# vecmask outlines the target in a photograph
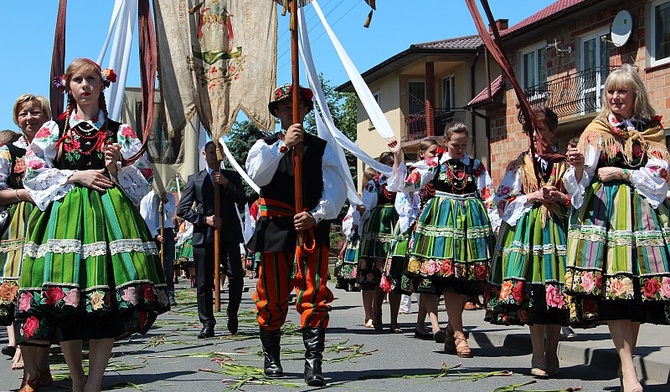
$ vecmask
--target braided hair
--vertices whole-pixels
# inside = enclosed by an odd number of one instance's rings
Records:
[[[61,131],[60,138],[65,137],[70,129],[70,118],[74,110],[76,110],[77,104],[69,88],[73,75],[80,73],[97,73],[100,77],[103,84],[107,88],[110,84],[110,80],[104,75],[100,66],[95,62],[87,58],[77,58],[70,63],[63,78],[64,86],[67,91],[67,102],[65,112],[59,116],[58,120],[64,120],[64,126]],[[98,103],[99,109],[103,111],[106,121],[109,117],[105,97],[101,90],[98,97]],[[62,152],[62,146],[58,146],[57,156],[60,156]]]

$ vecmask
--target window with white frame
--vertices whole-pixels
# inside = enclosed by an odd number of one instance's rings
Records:
[[[610,62],[609,51],[609,30],[603,30],[585,36],[580,39],[580,66],[581,70],[579,84],[579,90],[581,94],[581,104],[584,106],[580,108],[582,113],[589,113],[599,110],[601,106],[602,92],[604,87],[604,83],[609,73]]]
[[[442,107],[447,111],[451,111],[455,106],[455,93],[454,76],[450,76],[442,79]]]
[[[651,4],[651,27],[650,32],[651,44],[650,49],[651,66],[663,64],[670,62],[670,1],[664,0],[662,1],[656,1]]]
[[[545,53],[547,52],[544,44],[543,44],[522,52],[521,57],[521,72],[523,80],[523,88],[527,89],[542,83],[545,83],[547,79],[547,70]]]
[[[409,115],[421,112],[425,110],[425,81],[409,81],[408,84],[408,111]]]

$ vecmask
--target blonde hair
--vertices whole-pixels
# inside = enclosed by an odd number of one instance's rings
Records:
[[[21,134],[13,131],[11,130],[4,130],[0,131],[0,146],[6,145],[11,143],[17,140],[21,137]]]
[[[364,171],[363,176],[364,181],[367,183],[369,181],[373,180],[376,175],[377,175],[377,171],[371,167],[367,167]]]
[[[41,111],[45,114],[48,119],[52,119],[52,115],[49,102],[47,98],[43,96],[38,96],[30,94],[23,94],[17,98],[13,107],[13,119],[14,123],[18,126],[18,116],[20,108],[23,104],[30,101],[34,101],[38,103]]]
[[[647,90],[641,78],[633,66],[629,64],[623,64],[621,67],[611,72],[606,79],[604,86],[604,93],[602,97],[602,108],[598,116],[606,122],[608,118],[612,113],[611,105],[607,97],[607,92],[611,90],[624,89],[635,93],[635,100],[633,110],[633,114],[636,118],[650,120],[656,115],[655,110],[650,106]]]
[[[432,138],[426,138],[421,141],[421,142],[418,147],[418,154],[416,155],[420,155],[421,152],[424,152],[429,148],[434,145],[439,145],[439,144],[436,139]]]

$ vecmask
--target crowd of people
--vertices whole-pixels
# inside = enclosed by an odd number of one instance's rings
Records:
[[[322,360],[333,295],[327,285],[330,221],[338,216],[347,196],[346,177],[333,146],[303,130],[304,116],[313,109],[312,90],[284,85],[277,87],[267,108],[279,120],[282,130],[255,143],[249,152],[245,170],[261,189],[260,198],[252,204],[253,225],[248,236],[237,216],[247,201],[239,173],[221,168],[217,143],[209,141],[202,152],[208,167],[190,177],[178,204],[172,195],[151,192],[152,168],[137,136],[128,125],[109,120],[103,93],[116,76],[89,59],[74,59],[59,84],[68,97],[66,111],[52,120],[47,99],[27,94],[16,99],[13,119],[22,132],[0,131],[0,285],[0,323],[8,326],[9,345],[2,350],[24,374],[20,392],[32,392],[53,383],[48,361],[50,344],[60,344],[67,363],[74,391],[99,391],[115,339],[148,331],[158,315],[176,305],[174,264],[183,269],[193,262],[192,285],[197,291],[198,317],[203,326],[197,338],[212,338],[216,322],[212,308],[214,249],[221,251],[223,272],[229,279],[227,330],[236,335],[244,278],[245,252],[259,280],[253,298],[267,377],[282,377],[281,334],[293,290],[305,349],[304,378],[309,386],[323,386]],[[389,169],[385,174],[366,168],[360,202],[351,204],[342,226],[347,239],[339,257],[336,275],[339,288],[361,291],[364,327],[384,332],[383,303],[389,303],[388,331],[399,334],[398,313],[408,312],[412,293],[419,297],[414,337],[443,343],[445,351],[464,358],[472,357],[462,319],[464,309],[485,308],[484,320],[501,325],[528,325],[532,344],[531,375],[547,378],[559,375],[558,341],[562,328],[608,325],[620,361],[619,376],[623,391],[642,391],[632,358],[641,323],[670,324],[670,205],[667,181],[670,160],[663,128],[649,101],[645,87],[633,66],[625,65],[609,74],[605,84],[601,110],[577,140],[572,140],[563,155],[549,144],[558,131],[558,117],[549,107],[533,107],[536,124],[524,124],[534,146],[510,162],[497,189],[482,162],[468,155],[469,131],[463,122],[447,124],[442,143],[429,137],[419,144],[417,160],[406,165],[400,143],[393,139],[378,160]],[[294,168],[291,151],[303,150],[304,211],[295,214]],[[446,306],[447,326],[439,325],[439,300]],[[88,348],[88,373],[83,372],[82,353],[84,341]],[[293,111],[293,95],[298,94],[299,110]]]
[[[496,190],[482,162],[467,155],[468,131],[464,123],[447,124],[442,145],[430,137],[419,144],[417,162],[405,165],[400,143],[392,139],[388,145],[391,156],[383,153],[378,160],[394,167],[391,176],[376,172],[364,181],[363,204],[351,206],[342,226],[347,239],[338,261],[338,288],[362,291],[364,326],[383,331],[381,304],[386,293],[390,307],[390,332],[399,332],[397,317],[401,295],[419,294],[415,337],[444,343],[444,350],[465,358],[472,356],[462,324],[463,308],[476,309],[479,296],[483,296],[484,320],[501,325],[528,325],[532,346],[530,374],[537,377],[556,377],[559,373],[558,343],[561,333],[574,338],[574,329],[607,324],[621,364],[618,370],[622,391],[642,391],[632,359],[641,323],[670,324],[670,251],[667,235],[670,215],[667,184],[670,159],[660,118],[649,104],[647,91],[635,69],[627,64],[610,73],[604,85],[602,109],[577,139],[571,140],[564,155],[549,144],[558,131],[558,117],[550,108],[539,106],[532,108],[537,125],[525,124],[524,130],[532,137],[533,147],[510,162]],[[439,296],[444,298],[448,321],[445,328],[440,327],[437,313]],[[426,314],[430,317],[432,333],[424,331]]]

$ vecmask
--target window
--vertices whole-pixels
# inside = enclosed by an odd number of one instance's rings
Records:
[[[541,45],[526,51],[522,52],[521,65],[521,74],[523,79],[522,86],[527,93],[532,93],[529,95],[534,95],[532,90],[538,85],[546,83],[547,79],[547,70],[545,54],[546,52],[545,45]]]
[[[425,82],[421,81],[410,81],[408,84],[408,111],[409,115],[421,112],[425,110]]]
[[[451,111],[455,106],[454,79],[453,75],[442,79],[442,107],[447,111]]]
[[[582,38],[580,48],[580,66],[582,71],[579,82],[581,97],[581,103],[584,107],[580,107],[582,113],[587,113],[598,111],[601,106],[602,92],[604,87],[604,83],[609,73],[609,31],[601,31]]]
[[[651,65],[658,65],[670,62],[670,1],[657,1],[651,4],[652,9],[651,18],[651,49]]]

